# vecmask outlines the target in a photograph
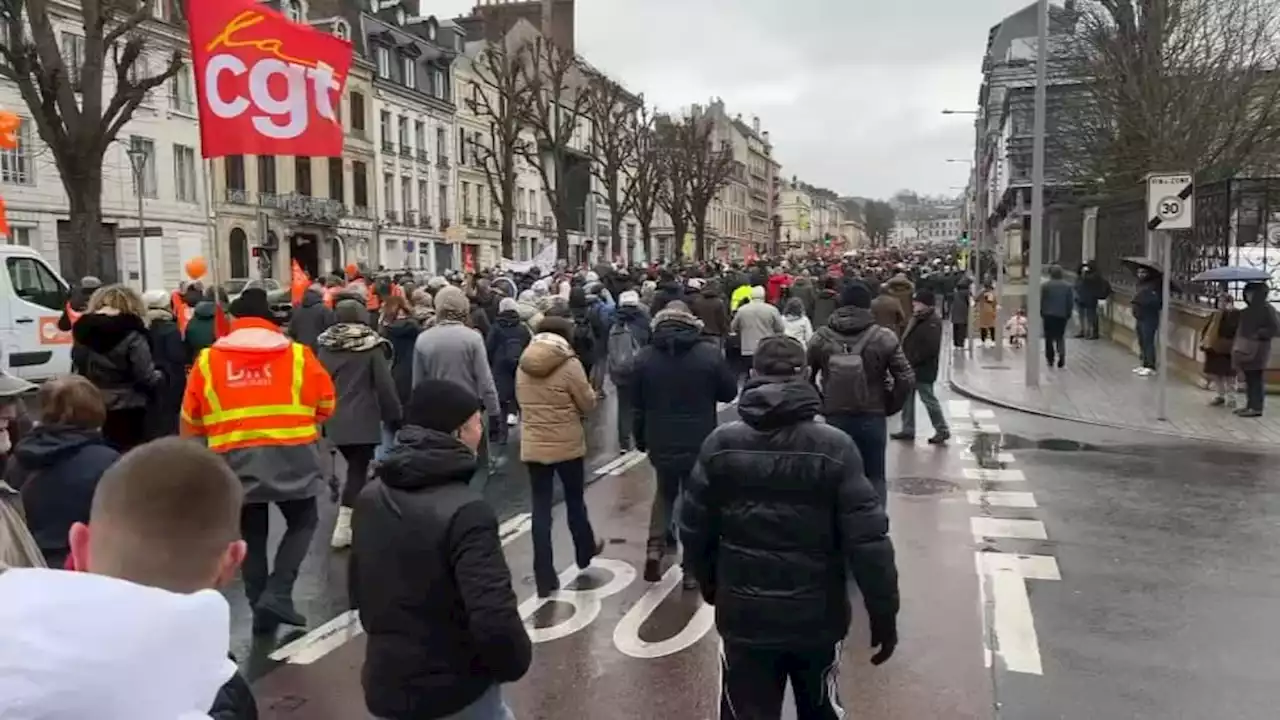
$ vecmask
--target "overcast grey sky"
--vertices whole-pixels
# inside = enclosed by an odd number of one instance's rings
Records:
[[[762,128],[769,131],[784,174],[846,194],[883,198],[904,187],[928,194],[953,194],[967,179],[968,166],[944,160],[972,156],[973,118],[961,115],[943,116],[943,107],[970,109],[976,105],[981,59],[989,29],[1007,15],[1031,2],[1026,0],[577,0],[577,42],[580,55],[630,88],[644,93],[660,109],[675,110],[719,95],[731,113],[761,117]],[[468,12],[476,0],[422,0],[423,12],[450,18]]]

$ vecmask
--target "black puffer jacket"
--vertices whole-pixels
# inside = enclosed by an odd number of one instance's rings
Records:
[[[814,382],[822,377],[823,414],[878,415],[891,416],[900,411],[915,383],[914,373],[902,350],[897,336],[893,331],[877,325],[870,310],[851,306],[838,308],[831,316],[826,327],[818,329],[809,345],[808,354]],[[867,406],[860,407],[840,384],[827,382],[827,373],[831,357],[856,344],[866,332],[875,333],[868,341],[862,353],[870,400]]]
[[[939,370],[941,347],[943,333],[942,320],[932,308],[925,314],[918,313],[910,320],[901,342],[903,352],[911,366],[917,383],[932,383],[936,381]]]
[[[845,637],[851,616],[845,567],[851,568],[871,618],[896,616],[899,604],[897,572],[885,514],[875,491],[866,479],[856,446],[846,434],[829,425],[813,422],[822,402],[813,386],[797,379],[757,378],[749,382],[738,405],[741,421],[720,426],[706,441],[684,492],[679,521],[686,562],[698,581],[705,599],[716,606],[717,630],[726,641],[768,648],[827,647]]]
[[[353,543],[349,571],[349,596],[368,636],[362,679],[367,708],[374,715],[387,718],[435,718],[457,713],[495,684],[519,680],[531,663],[531,643],[519,615],[493,509],[467,484],[476,467],[476,456],[453,436],[415,426],[405,426],[378,471],[378,477],[361,491],[353,515]]]
[[[325,305],[323,294],[309,287],[304,293],[300,305],[293,310],[288,326],[288,333],[296,341],[308,346],[314,351],[318,348],[317,342],[321,333],[337,322],[334,311]]]
[[[507,403],[515,400],[515,382],[520,357],[531,342],[532,335],[529,329],[521,320],[516,309],[499,312],[486,340],[487,355],[500,402]]]
[[[649,453],[649,459],[654,466],[675,473],[685,473],[692,467],[703,441],[717,426],[717,402],[729,402],[736,396],[737,386],[734,375],[715,345],[702,339],[699,323],[691,314],[665,309],[654,318],[650,344],[640,351],[630,388],[635,416],[635,433]]]
[[[154,364],[161,375],[161,379],[154,392],[153,402],[147,417],[148,437],[154,438],[179,434],[179,417],[186,384],[187,368],[193,360],[189,355],[173,314],[166,310],[153,309],[148,311],[150,347]]]
[[[391,343],[392,351],[391,371],[397,394],[403,408],[409,403],[412,387],[413,351],[417,338],[421,331],[418,321],[412,318],[402,318],[382,327],[381,334]]]
[[[682,286],[678,282],[671,281],[663,283],[659,286],[653,300],[650,310],[651,315],[655,316],[664,309],[672,301],[686,301],[686,294]]]
[[[145,407],[162,377],[153,364],[147,328],[140,317],[130,314],[89,313],[82,316],[73,327],[72,367],[74,372],[87,378],[101,391],[108,410]]]

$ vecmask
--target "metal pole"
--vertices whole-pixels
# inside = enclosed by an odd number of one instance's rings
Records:
[[[1040,378],[1039,349],[1043,332],[1040,303],[1040,291],[1043,247],[1045,151],[1046,118],[1047,106],[1047,73],[1049,6],[1049,0],[1038,0],[1038,30],[1034,119],[1032,199],[1030,253],[1027,277],[1027,310],[1028,322],[1027,355],[1025,366],[1025,382],[1028,387],[1038,387]]]
[[[1169,331],[1169,314],[1171,286],[1172,235],[1169,231],[1158,232],[1162,276],[1161,303],[1159,326],[1159,343],[1157,351],[1158,392],[1157,419],[1163,421],[1167,420],[1168,359]]]
[[[138,203],[138,221],[139,231],[138,240],[140,275],[140,283],[141,291],[145,293],[147,289],[146,254],[145,238],[146,234],[144,212],[143,179],[145,167],[135,168]],[[141,164],[145,166],[145,160]]]
[[[205,288],[214,290],[211,296],[215,304],[220,304],[218,292],[220,272],[220,268],[214,195],[215,177],[214,163],[211,158],[204,161],[206,176],[207,219],[209,240],[208,282]],[[194,281],[198,278],[190,278]]]
[[[1003,348],[1004,338],[1003,334],[1005,305],[1004,298],[1004,278],[1005,252],[1003,232],[998,230],[993,239],[994,250],[993,257],[996,268],[996,313],[997,311],[995,334],[995,358],[998,364],[1003,361]]]

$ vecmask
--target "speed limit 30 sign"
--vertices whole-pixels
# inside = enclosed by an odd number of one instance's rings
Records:
[[[1194,219],[1194,188],[1192,175],[1188,172],[1178,174],[1152,174],[1147,177],[1147,200],[1148,230],[1175,230],[1192,228]]]

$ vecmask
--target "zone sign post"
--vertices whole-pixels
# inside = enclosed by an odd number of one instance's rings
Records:
[[[1193,228],[1194,218],[1194,187],[1192,173],[1177,173],[1175,174],[1150,174],[1147,178],[1147,213],[1149,230],[1186,230]]]

